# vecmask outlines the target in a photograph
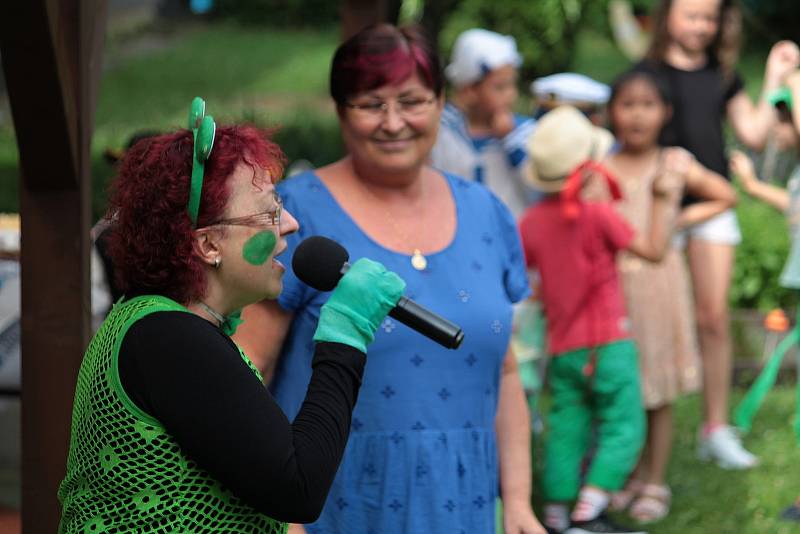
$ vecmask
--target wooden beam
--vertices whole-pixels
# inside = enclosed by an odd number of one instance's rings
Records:
[[[57,533],[61,507],[56,498],[58,486],[64,475],[69,442],[71,413],[77,371],[90,333],[89,259],[90,197],[90,145],[96,96],[100,72],[106,0],[30,0],[8,4],[0,20],[0,47],[20,155],[20,174],[22,302],[22,363],[23,527],[25,533]]]
[[[65,94],[70,87],[65,82],[67,65],[59,65],[51,25],[51,11],[45,1],[34,0],[29,2],[14,2],[4,8],[4,15],[0,19],[0,45],[2,49],[2,61],[20,155],[21,168],[25,170],[25,183],[31,188],[77,188],[77,139],[74,112],[74,96]],[[59,173],[49,172],[55,165],[63,170]]]

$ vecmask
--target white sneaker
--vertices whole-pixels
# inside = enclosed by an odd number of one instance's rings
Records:
[[[758,458],[743,448],[740,438],[735,429],[729,426],[720,426],[707,437],[700,436],[698,451],[698,458],[705,461],[714,461],[720,467],[724,469],[748,469],[758,465]]]

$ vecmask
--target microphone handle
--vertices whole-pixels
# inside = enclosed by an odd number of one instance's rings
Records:
[[[457,325],[421,306],[412,300],[403,296],[389,313],[390,316],[416,331],[447,348],[454,349],[459,348],[464,336],[463,330]]]
[[[464,336],[463,330],[457,325],[421,306],[403,295],[388,315],[432,340],[447,348],[454,349],[458,348],[463,340]],[[349,262],[344,262],[340,270],[342,276],[349,270],[350,266]]]

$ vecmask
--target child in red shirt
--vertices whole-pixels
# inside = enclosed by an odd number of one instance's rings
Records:
[[[654,203],[648,235],[638,235],[607,201],[585,201],[591,190],[607,192],[618,199],[619,189],[610,174],[596,162],[611,148],[611,133],[594,126],[576,109],[565,105],[546,114],[529,141],[530,161],[527,172],[533,185],[549,194],[545,200],[525,211],[519,226],[528,267],[537,269],[541,279],[541,297],[548,325],[548,348],[551,358],[549,380],[553,404],[550,410],[543,485],[546,498],[545,523],[553,531],[564,531],[569,525],[577,532],[635,532],[612,524],[605,514],[611,492],[621,489],[636,463],[645,437],[645,419],[641,396],[636,348],[630,337],[623,295],[615,265],[616,252],[624,250],[651,261],[660,261],[667,249],[683,186],[680,169],[670,168],[653,182]],[[581,463],[588,449],[593,424],[596,428],[596,449],[582,489],[580,481]],[[568,520],[566,503],[577,498],[577,503]]]

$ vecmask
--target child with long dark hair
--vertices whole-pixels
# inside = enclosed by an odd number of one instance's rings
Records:
[[[670,247],[661,263],[650,263],[624,252],[619,255],[617,264],[625,296],[633,336],[638,348],[643,398],[648,420],[647,437],[640,461],[624,491],[616,495],[614,506],[628,509],[630,515],[641,522],[657,521],[668,515],[671,497],[665,478],[672,440],[672,403],[682,394],[698,390],[700,383],[700,363],[692,315],[690,283],[683,257],[678,248]],[[632,71],[619,77],[613,86],[608,109],[612,127],[619,149],[603,162],[617,178],[623,197],[616,205],[631,226],[639,232],[645,231],[652,207],[651,183],[666,172],[679,174],[688,192],[705,200],[683,209],[678,220],[680,227],[694,224],[719,214],[734,205],[736,198],[733,188],[720,176],[702,166],[684,148],[660,146],[658,136],[672,112],[668,91],[647,73]]]
[[[764,145],[768,131],[775,121],[775,112],[763,97],[755,105],[744,90],[744,82],[735,69],[741,33],[741,19],[738,7],[733,0],[660,0],[656,10],[654,38],[646,58],[636,69],[649,71],[667,85],[673,97],[673,114],[662,132],[664,145],[675,145],[687,149],[702,165],[723,176],[727,176],[727,164],[724,151],[723,119],[728,119],[737,138],[748,147],[759,148]],[[704,424],[700,431],[699,456],[729,468],[748,468],[756,465],[756,458],[742,447],[740,440],[728,424],[728,403],[731,369],[731,343],[727,300],[734,258],[734,248],[741,238],[734,211],[726,211],[687,230],[687,248],[694,293],[696,317],[703,363]],[[798,66],[800,51],[794,43],[783,41],[774,45],[767,60],[762,91],[766,94],[778,87],[785,76]],[[693,203],[696,199],[688,195],[684,200],[685,205]]]

